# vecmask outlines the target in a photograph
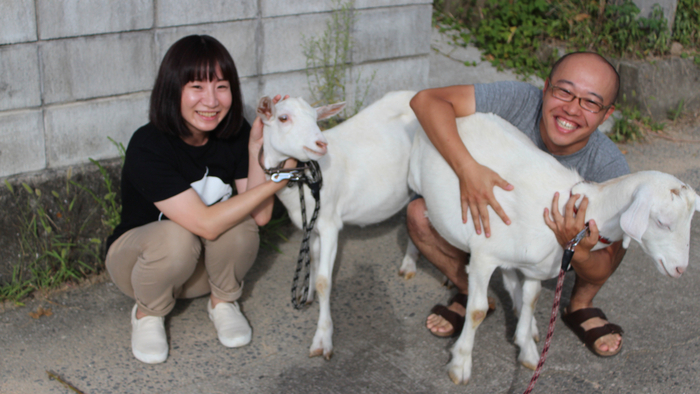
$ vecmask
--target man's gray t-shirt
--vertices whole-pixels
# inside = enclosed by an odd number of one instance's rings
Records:
[[[512,124],[528,136],[538,148],[550,154],[541,137],[539,129],[542,109],[542,90],[527,83],[521,82],[497,82],[488,84],[475,84],[476,112],[485,113],[494,113]],[[591,136],[586,146],[582,149],[570,155],[563,156],[553,155],[563,166],[576,169],[585,180],[597,182],[602,182],[631,172],[624,156],[613,142],[601,132],[596,129]]]

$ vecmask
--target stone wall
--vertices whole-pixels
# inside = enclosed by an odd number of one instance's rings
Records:
[[[220,40],[232,54],[239,72],[245,104],[246,117],[252,120],[258,97],[279,93],[310,98],[305,71],[306,61],[301,48],[302,39],[317,36],[324,31],[337,2],[332,0],[240,0],[223,2],[218,0],[11,0],[0,3],[0,177],[44,171],[84,163],[91,159],[115,158],[118,153],[107,137],[126,144],[135,129],[147,122],[148,100],[160,61],[171,44],[181,37],[192,34],[208,34]],[[353,30],[354,47],[349,81],[356,81],[358,76],[374,76],[366,102],[371,102],[390,90],[427,88],[432,0],[355,0],[356,19]],[[347,92],[352,103],[356,86],[350,85]]]

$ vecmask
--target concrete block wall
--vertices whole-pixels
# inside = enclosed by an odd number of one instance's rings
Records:
[[[253,120],[258,99],[263,95],[288,94],[310,99],[301,44],[304,38],[316,37],[324,31],[338,2],[331,0],[238,0],[234,1],[206,0],[8,0],[0,3],[0,178],[89,162],[87,158],[104,159],[116,157],[118,153],[107,137],[126,144],[134,130],[146,122],[150,93],[161,59],[172,43],[188,34],[208,34],[222,42],[232,54],[240,75],[247,119]],[[348,81],[360,81],[359,86],[347,85],[348,101],[353,102],[356,89],[365,89],[369,77],[374,75],[365,104],[372,102],[390,90],[427,88],[432,5],[430,0],[355,0],[356,17],[353,29],[354,47]]]

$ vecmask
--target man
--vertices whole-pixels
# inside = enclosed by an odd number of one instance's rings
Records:
[[[411,105],[428,137],[459,178],[463,222],[467,223],[469,211],[477,233],[490,237],[489,207],[508,225],[510,220],[494,197],[493,188],[497,186],[505,190],[512,190],[513,186],[490,169],[477,163],[459,139],[455,119],[478,112],[492,112],[506,119],[531,138],[539,148],[551,154],[565,166],[576,168],[586,180],[600,182],[629,173],[629,168],[619,149],[596,128],[612,114],[619,87],[619,77],[615,69],[602,57],[593,53],[571,53],[562,58],[554,65],[542,91],[525,83],[512,82],[455,86],[421,91],[411,100]],[[621,328],[608,322],[604,314],[592,305],[593,298],[619,265],[625,253],[620,241],[591,253],[598,240],[598,230],[592,219],[589,234],[577,247],[572,262],[576,277],[570,303],[562,318],[595,353],[601,356],[617,355],[621,347]],[[427,320],[426,327],[437,336],[459,335],[464,319],[468,279],[465,268],[469,256],[449,244],[430,226],[424,200],[418,197],[409,204],[407,223],[409,234],[423,255],[450,279],[459,291],[447,306],[436,306]],[[587,198],[582,199],[577,215],[574,211],[574,203],[581,196],[571,196],[563,213],[545,209],[544,219],[562,246],[583,228]],[[553,206],[557,206],[559,195],[554,195]]]

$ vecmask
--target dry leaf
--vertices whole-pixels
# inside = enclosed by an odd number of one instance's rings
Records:
[[[42,316],[50,316],[53,314],[50,308],[45,309],[41,306],[37,308],[36,312],[32,312],[28,313],[30,317],[35,318],[33,319],[38,319]]]
[[[581,13],[574,17],[574,19],[576,22],[580,22],[590,17],[590,15],[589,14]]]

